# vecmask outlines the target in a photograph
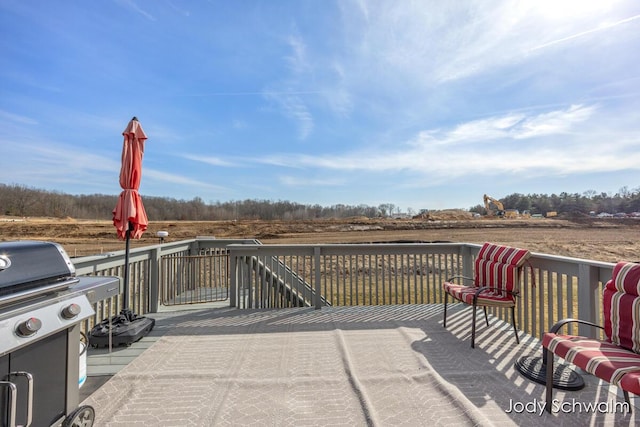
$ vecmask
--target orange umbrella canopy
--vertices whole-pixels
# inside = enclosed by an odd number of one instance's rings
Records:
[[[120,194],[117,204],[113,212],[113,223],[117,230],[118,237],[123,240],[128,237],[137,239],[141,237],[148,225],[148,219],[140,196],[138,192],[141,180],[142,166],[142,159],[144,152],[144,145],[147,137],[139,121],[134,116],[123,133],[124,138],[122,152],[122,162],[120,174],[120,185],[123,190]],[[127,229],[130,233],[127,237]]]

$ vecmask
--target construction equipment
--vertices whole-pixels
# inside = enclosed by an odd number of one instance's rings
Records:
[[[504,207],[502,203],[498,200],[484,193],[484,205],[487,212],[487,216],[494,217],[504,217],[505,213]]]
[[[511,219],[515,219],[520,218],[520,214],[518,210],[516,209],[508,209],[504,211],[504,218]]]

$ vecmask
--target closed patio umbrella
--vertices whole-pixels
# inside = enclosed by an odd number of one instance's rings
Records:
[[[138,340],[147,334],[154,326],[156,320],[146,317],[136,315],[129,307],[129,266],[130,238],[139,239],[147,228],[148,220],[141,198],[138,192],[141,179],[144,144],[147,137],[138,119],[134,116],[123,133],[124,138],[122,152],[122,161],[119,181],[122,189],[113,212],[113,222],[119,238],[125,240],[125,252],[123,286],[123,308],[119,315],[104,320],[93,327],[90,333],[90,341],[92,345],[97,346],[128,345]]]
[[[144,152],[144,145],[147,137],[137,118],[133,116],[123,133],[124,138],[122,152],[122,161],[120,175],[120,185],[123,190],[120,194],[117,204],[113,212],[113,223],[116,228],[118,237],[125,240],[124,295],[123,307],[126,311],[129,307],[129,243],[131,238],[139,239],[147,228],[148,220],[141,198],[138,192],[140,184],[142,171],[142,160]]]
[[[138,192],[140,184],[142,171],[142,159],[144,152],[144,145],[147,137],[139,121],[134,116],[123,133],[124,138],[122,152],[122,161],[120,175],[120,185],[123,190],[120,194],[117,204],[113,212],[113,222],[119,238],[123,240],[130,238],[139,239],[147,228],[148,220],[141,198]]]

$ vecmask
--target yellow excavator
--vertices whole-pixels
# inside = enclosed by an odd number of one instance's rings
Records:
[[[484,205],[487,212],[487,217],[497,217],[507,219],[524,219],[532,217],[529,211],[520,212],[516,209],[505,209],[503,204],[498,200],[492,197],[485,194],[484,197]]]
[[[484,204],[487,214],[487,216],[492,217],[498,217],[502,218],[505,216],[505,212],[503,204],[498,200],[484,193]]]

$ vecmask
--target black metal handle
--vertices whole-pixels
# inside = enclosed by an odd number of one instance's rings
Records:
[[[7,381],[0,381],[0,386],[9,388],[9,408],[8,427],[16,427],[16,423],[15,423],[17,407],[16,408],[17,394],[17,387],[14,383]]]
[[[27,420],[23,427],[28,427],[31,425],[33,416],[33,376],[29,372],[23,371],[17,371],[15,372],[11,372],[8,376],[22,376],[26,377],[28,386],[27,393]]]

